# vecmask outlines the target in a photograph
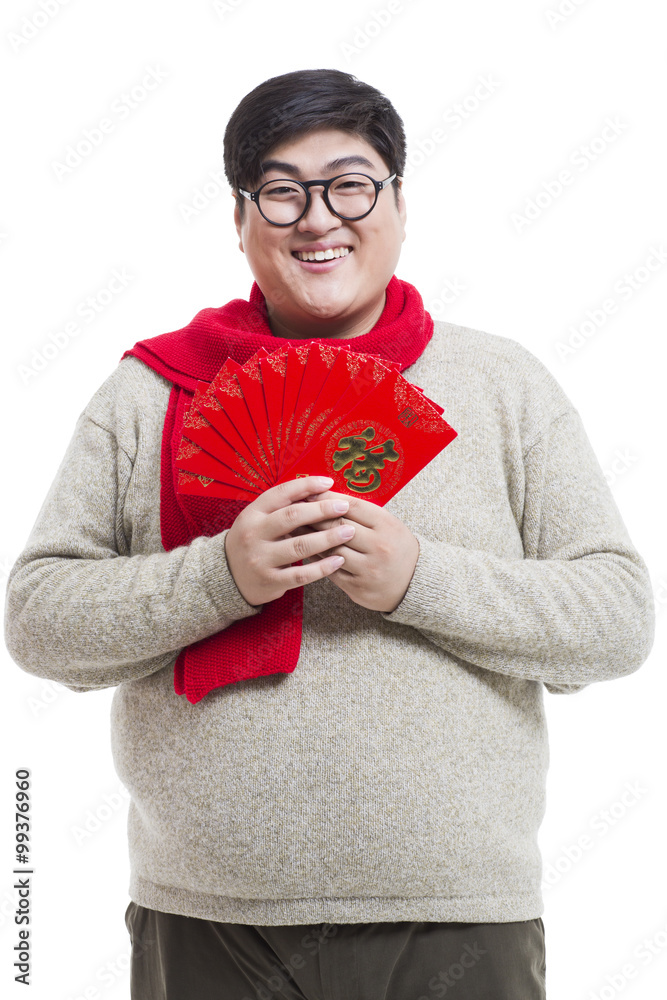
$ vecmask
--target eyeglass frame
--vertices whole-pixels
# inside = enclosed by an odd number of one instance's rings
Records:
[[[267,181],[254,191],[250,192],[239,187],[239,193],[256,204],[261,215],[269,224],[279,227],[285,227],[294,225],[306,215],[310,207],[311,201],[310,186],[323,186],[322,197],[330,213],[344,221],[358,221],[364,218],[372,212],[376,205],[380,191],[387,187],[397,176],[396,171],[384,180],[378,181],[369,175],[357,172],[347,172],[328,179],[312,180],[305,182],[298,181],[293,178],[277,178]],[[259,195],[262,189],[268,185],[282,180],[299,185],[306,191],[306,204],[300,216],[290,223],[276,223],[269,219],[262,210],[259,203]],[[328,195],[329,188],[332,183],[344,176],[362,176],[371,181],[375,189],[375,199],[370,209],[358,217],[345,217],[336,212],[331,206]]]

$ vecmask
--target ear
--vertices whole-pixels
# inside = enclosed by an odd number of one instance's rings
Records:
[[[405,228],[407,216],[407,210],[402,188],[403,178],[397,178],[399,189],[397,203],[397,209],[403,230],[403,236],[402,240],[404,241],[406,237]]]
[[[237,234],[239,237],[239,249],[244,252],[242,237],[242,227],[238,203],[236,199],[235,192],[231,192],[235,203],[235,206],[233,216]]]

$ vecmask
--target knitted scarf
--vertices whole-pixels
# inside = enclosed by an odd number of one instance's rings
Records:
[[[210,537],[230,527],[247,502],[183,495],[176,492],[178,473],[174,463],[181,440],[184,419],[199,380],[211,382],[228,357],[243,365],[261,346],[270,352],[284,345],[301,346],[328,340],[324,337],[308,339],[276,338],[269,327],[266,300],[255,281],[248,301],[236,298],[221,307],[202,309],[184,328],[137,342],[121,359],[130,355],[136,357],[172,383],[162,436],[160,525],[164,551],[189,544],[198,536]],[[289,590],[280,598],[264,605],[260,613],[237,621],[222,630],[182,649],[174,665],[174,690],[195,704],[215,688],[245,679],[294,670],[300,653],[303,594],[302,587]],[[393,276],[386,289],[386,300],[383,312],[371,331],[350,339],[334,339],[335,345],[397,363],[402,371],[415,362],[433,335],[433,322],[416,287]]]

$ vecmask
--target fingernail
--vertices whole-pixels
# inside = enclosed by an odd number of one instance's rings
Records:
[[[319,485],[328,487],[332,485],[335,479],[328,477],[314,477],[316,485],[321,486]]]
[[[340,556],[337,556],[332,558],[332,563],[336,568],[340,566],[345,562],[344,557]]]
[[[349,502],[344,500],[334,501],[333,506],[334,511],[341,513],[347,511],[349,507]]]

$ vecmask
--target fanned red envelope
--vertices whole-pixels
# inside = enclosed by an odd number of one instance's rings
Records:
[[[199,382],[184,423],[182,440],[176,460],[179,493],[251,501],[273,485],[307,475],[328,475],[334,479],[333,490],[383,505],[458,435],[442,416],[443,409],[402,376],[396,365],[325,342],[300,347],[282,347],[270,354],[262,348],[242,366],[228,358],[212,382]]]

